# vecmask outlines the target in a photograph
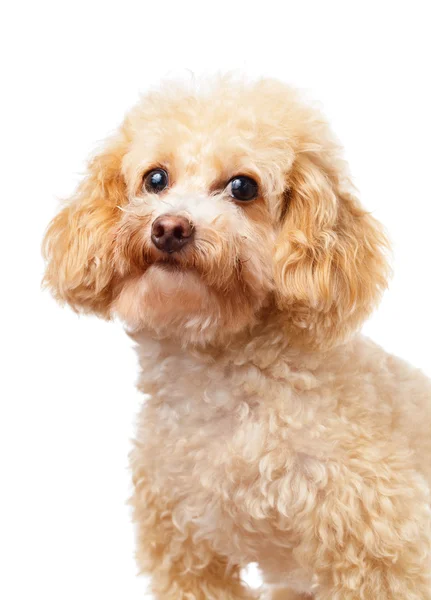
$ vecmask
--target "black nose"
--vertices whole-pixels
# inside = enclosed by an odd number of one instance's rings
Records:
[[[163,215],[154,220],[152,227],[151,238],[154,245],[160,250],[164,252],[171,253],[178,251],[184,247],[189,242],[192,237],[194,228],[192,224],[185,218],[181,216]]]

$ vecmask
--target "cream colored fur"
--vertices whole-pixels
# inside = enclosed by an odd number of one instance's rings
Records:
[[[78,310],[121,317],[135,340],[141,367],[139,386],[146,395],[131,458],[135,490],[132,501],[138,534],[138,561],[142,572],[151,574],[155,597],[173,600],[236,600],[267,594],[277,600],[312,597],[318,600],[431,600],[431,385],[425,376],[356,332],[378,301],[387,279],[386,240],[379,225],[358,203],[338,147],[321,115],[289,88],[270,79],[252,83],[228,77],[189,87],[170,84],[144,97],[89,166],[89,175],[50,226],[45,243],[47,264],[46,282],[56,297]],[[193,243],[169,259],[151,245],[151,222],[164,213],[184,215],[196,226]],[[227,194],[229,180],[238,173],[254,177],[259,185],[259,196],[247,205],[236,202]],[[146,173],[157,166],[168,170],[171,184],[162,194],[149,193],[141,184]],[[240,580],[241,567],[257,561],[267,584],[265,590],[252,591]]]

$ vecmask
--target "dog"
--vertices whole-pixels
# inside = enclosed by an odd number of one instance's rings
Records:
[[[431,600],[431,383],[424,375],[357,332],[378,302],[390,276],[387,239],[381,226],[359,203],[339,145],[319,111],[298,92],[271,78],[252,81],[233,76],[220,76],[209,81],[167,82],[143,96],[116,132],[89,161],[88,173],[48,228],[44,242],[46,265],[45,283],[57,300],[80,312],[120,318],[135,341],[141,368],[139,389],[146,394],[131,455],[134,487],[132,503],[137,532],[137,558],[141,572],[151,575],[154,597],[172,600],[243,600],[257,597],[328,600]],[[258,562],[265,586],[253,591],[240,579],[243,566]]]

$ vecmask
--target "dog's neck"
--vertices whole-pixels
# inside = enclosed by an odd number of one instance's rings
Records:
[[[179,339],[156,336],[152,331],[144,331],[134,334],[141,371],[137,388],[146,395],[145,421],[157,423],[158,431],[165,435],[180,423],[187,423],[193,428],[200,428],[211,419],[227,418],[223,427],[227,427],[239,405],[251,410],[267,397],[268,390],[288,387],[296,392],[290,397],[299,402],[322,381],[322,371],[328,378],[343,365],[351,361],[353,344],[326,351],[309,351],[292,346],[277,319],[268,320],[232,338],[224,347],[220,344],[201,346],[181,343]]]
[[[281,360],[285,364],[287,363],[296,369],[313,369],[323,362],[328,353],[333,354],[334,349],[327,352],[317,351],[298,346],[290,339],[285,326],[285,315],[278,311],[268,310],[261,313],[254,324],[238,333],[230,334],[222,332],[219,338],[205,344],[199,344],[185,343],[179,334],[175,336],[160,335],[150,330],[141,330],[130,335],[138,345],[138,352],[141,357],[149,356],[148,352],[156,352],[165,358],[170,356],[175,357],[184,356],[195,357],[198,361],[210,364],[221,363],[227,365],[242,365],[251,364],[260,369],[267,369]]]

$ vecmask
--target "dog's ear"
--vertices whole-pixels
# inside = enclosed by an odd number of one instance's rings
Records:
[[[282,222],[275,250],[275,281],[278,306],[286,313],[290,335],[304,345],[316,348],[328,347],[345,339],[359,327],[375,306],[387,284],[389,269],[386,257],[388,242],[378,222],[362,209],[356,198],[346,190],[348,181],[343,177],[344,163],[335,156],[316,151],[298,154],[289,179],[285,202],[280,218]]]
[[[78,187],[76,192],[50,224],[46,233],[43,244],[43,253],[47,263],[44,282],[58,301],[68,303],[75,311],[93,312],[108,319],[114,280],[112,260],[113,230],[120,213],[119,207],[124,204],[126,196],[126,187],[121,171],[122,159],[126,149],[126,140],[120,133],[116,136],[107,142],[103,150],[89,162],[87,175]]]

